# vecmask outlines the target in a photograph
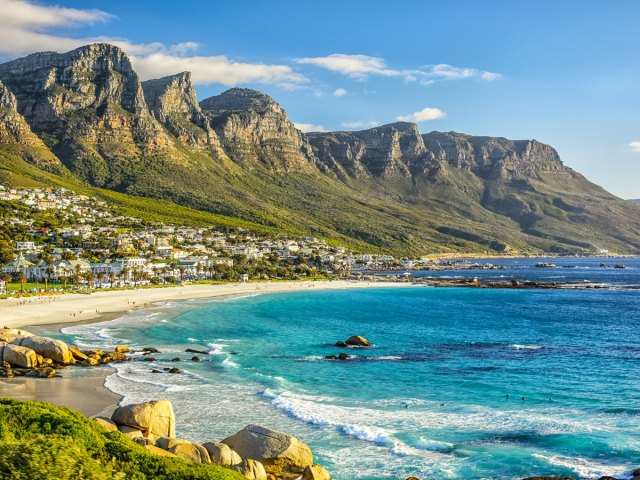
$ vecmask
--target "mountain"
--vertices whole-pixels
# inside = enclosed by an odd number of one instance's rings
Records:
[[[593,252],[602,249],[624,253],[640,251],[640,208],[613,196],[563,164],[554,148],[534,140],[515,141],[502,138],[472,136],[454,132],[421,133],[414,123],[400,122],[360,131],[302,134],[291,122],[284,109],[270,97],[254,90],[235,88],[198,102],[189,72],[141,82],[123,50],[107,44],[94,44],[66,53],[38,53],[0,65],[0,161],[8,173],[0,178],[45,183],[57,178],[113,190],[132,196],[162,199],[229,218],[235,218],[273,231],[326,237],[361,250],[389,251],[398,254],[423,254],[433,252],[481,252],[562,253]]]
[[[640,199],[630,199],[632,200],[628,200],[632,203],[638,205],[640,205]]]

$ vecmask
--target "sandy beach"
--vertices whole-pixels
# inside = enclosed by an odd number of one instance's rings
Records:
[[[122,397],[110,391],[104,387],[105,378],[113,372],[108,368],[90,371],[90,376],[78,378],[68,378],[56,377],[49,379],[43,379],[20,377],[0,380],[0,397],[8,397],[20,400],[42,401],[71,408],[87,416],[105,415],[109,417]]]
[[[162,288],[142,288],[135,290],[99,291],[89,294],[67,294],[56,296],[17,298],[0,300],[0,327],[15,327],[36,326],[52,324],[85,322],[105,319],[133,309],[151,307],[154,303],[172,300],[180,300],[210,298],[231,295],[258,293],[270,293],[315,290],[388,287],[398,286],[409,287],[408,283],[386,283],[342,281],[319,281],[311,282],[246,283],[193,285]]]

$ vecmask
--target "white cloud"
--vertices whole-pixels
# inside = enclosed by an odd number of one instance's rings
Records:
[[[312,57],[295,59],[295,63],[312,65],[349,76],[361,80],[367,79],[371,75],[377,75],[391,77],[403,77],[406,82],[415,82],[419,80],[421,85],[429,85],[439,80],[456,80],[474,78],[478,78],[485,81],[494,81],[502,78],[501,74],[470,68],[460,68],[445,64],[428,65],[417,69],[390,69],[383,58],[363,55],[332,54],[324,57]]]
[[[304,123],[294,123],[295,127],[299,130],[304,133],[313,132],[326,132],[326,130],[324,126],[320,125]]]
[[[437,108],[426,107],[421,110],[408,115],[403,115],[396,117],[396,120],[401,121],[418,123],[428,121],[434,120],[442,118],[446,116],[445,112]]]
[[[401,74],[401,72],[387,68],[385,61],[381,58],[362,55],[333,54],[323,57],[319,57],[299,58],[294,60],[297,64],[308,64],[313,65],[346,75],[358,79],[364,79],[371,75],[395,76]]]
[[[83,10],[42,5],[23,0],[0,0],[0,56],[6,59],[44,50],[64,52],[91,43],[101,42],[113,44],[123,49],[130,57],[134,67],[142,79],[150,79],[173,74],[186,70],[191,71],[194,83],[199,84],[219,83],[227,86],[251,82],[271,84],[290,89],[298,88],[309,80],[303,75],[296,72],[288,65],[249,63],[232,60],[225,56],[196,56],[192,54],[199,47],[196,43],[188,41],[168,46],[160,42],[144,43],[133,43],[121,38],[103,37],[76,38],[48,33],[53,28],[86,26],[111,20],[112,15],[99,10]]]
[[[640,141],[629,142],[628,146],[631,151],[635,153],[640,153]]]
[[[274,84],[289,89],[296,88],[308,81],[304,76],[293,71],[288,65],[271,65],[235,62],[224,56],[179,56],[161,52],[143,56],[132,55],[131,60],[136,70],[142,79],[156,78],[184,71],[191,71],[194,84],[206,84],[219,83],[227,86],[251,82]]]
[[[341,126],[347,129],[351,130],[366,129],[375,127],[380,125],[380,122],[373,120],[357,120],[359,121],[354,121],[342,123]]]
[[[445,64],[438,64],[434,65],[430,65],[418,70],[419,74],[426,77],[449,80],[456,80],[474,78],[479,78],[486,81],[494,81],[502,78],[501,74],[470,68],[460,68]]]
[[[347,90],[343,88],[337,88],[332,94],[333,96],[340,97],[344,96],[347,94]]]

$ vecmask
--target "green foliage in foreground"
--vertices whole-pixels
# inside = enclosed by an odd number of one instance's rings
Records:
[[[240,474],[218,466],[190,463],[184,460],[153,455],[118,432],[108,432],[91,420],[70,409],[45,403],[0,398],[0,478],[10,478],[14,480],[70,480],[74,479],[93,480],[123,479],[140,480],[243,480]]]

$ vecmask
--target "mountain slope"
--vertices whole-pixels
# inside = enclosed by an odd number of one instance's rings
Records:
[[[235,88],[198,103],[188,72],[140,83],[126,55],[119,48],[98,43],[63,54],[51,53],[35,54],[0,65],[0,78],[6,92],[0,89],[0,121],[0,157],[5,173],[19,167],[25,179],[39,176],[34,166],[17,165],[21,160],[58,172],[62,179],[115,190],[130,195],[163,199],[215,214],[241,219],[267,229],[334,238],[362,249],[408,254],[450,251],[543,252],[592,252],[602,249],[624,253],[640,251],[640,208],[617,198],[563,165],[555,149],[534,140],[514,141],[501,138],[475,137],[454,132],[421,134],[415,124],[400,122],[363,131],[301,134],[273,98],[254,90]],[[47,163],[34,157],[37,152],[49,159]]]

